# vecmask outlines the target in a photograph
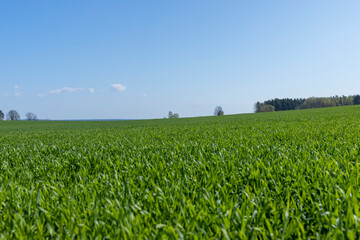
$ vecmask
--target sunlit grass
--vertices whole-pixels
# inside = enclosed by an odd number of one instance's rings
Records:
[[[198,238],[211,239],[282,239],[311,238],[358,239],[360,235],[359,191],[360,171],[360,108],[356,106],[202,118],[109,122],[0,122],[0,234],[2,238],[51,238],[124,239],[145,238],[194,239]]]

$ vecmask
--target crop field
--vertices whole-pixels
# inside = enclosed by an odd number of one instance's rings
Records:
[[[43,238],[62,239],[330,239],[360,239],[360,106],[350,106],[270,113],[248,114],[201,118],[94,122],[24,122],[0,121],[0,238],[33,239]]]

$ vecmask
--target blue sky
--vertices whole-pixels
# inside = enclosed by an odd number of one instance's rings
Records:
[[[360,94],[360,24],[360,1],[185,1],[2,1],[0,5],[0,110],[5,112],[15,108],[23,118],[27,112],[33,112],[43,119],[118,119],[163,118],[170,110],[186,117],[212,115],[215,107],[221,104],[226,114],[247,113],[253,111],[253,103],[271,98],[346,95]]]

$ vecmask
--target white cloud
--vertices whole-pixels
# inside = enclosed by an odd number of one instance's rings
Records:
[[[142,98],[143,97],[145,98],[149,96],[146,94],[142,94]]]
[[[41,98],[46,96],[50,94],[51,95],[66,93],[72,93],[77,91],[86,90],[83,88],[77,88],[67,87],[63,87],[63,88],[52,90],[51,90],[47,93],[40,93],[36,96]],[[94,88],[90,88],[88,89],[89,93],[95,93],[95,89]]]
[[[14,92],[12,93],[4,93],[3,96],[11,96],[20,97],[21,95],[21,93],[17,90],[21,88],[19,85],[15,85],[13,86]]]
[[[69,93],[77,91],[82,90],[82,88],[74,88],[68,87],[64,87],[59,89],[53,90],[52,91],[51,89],[50,94],[58,94],[65,93]]]
[[[122,92],[126,90],[126,86],[121,84],[111,84],[111,89],[113,89],[113,90],[118,92]]]

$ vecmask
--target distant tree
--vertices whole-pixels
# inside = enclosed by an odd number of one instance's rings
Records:
[[[259,101],[255,103],[254,107],[255,113],[259,112],[260,106],[261,108],[261,104]]]
[[[344,104],[345,105],[354,105],[354,96],[348,96]]]
[[[15,121],[16,120],[20,120],[20,115],[16,112],[18,111],[12,110],[10,110],[7,115],[7,120]]]
[[[262,107],[262,111],[265,112],[274,112],[275,110],[275,108],[273,106],[269,105],[263,105]]]
[[[169,111],[168,116],[169,119],[173,118],[173,112],[171,111]]]
[[[179,114],[178,113],[174,113],[171,111],[169,111],[168,116],[169,119],[174,118],[179,118]]]
[[[214,114],[216,116],[220,116],[224,115],[224,112],[221,106],[217,106],[215,109]]]
[[[273,112],[275,111],[275,107],[274,106],[262,103],[259,103],[259,102],[255,104],[255,111],[256,113],[265,112]]]
[[[260,110],[262,103],[260,103],[259,101],[255,103],[254,108],[255,113],[261,112],[260,111]]]
[[[26,115],[27,120],[32,121],[37,120],[37,117],[34,113],[28,112]]]
[[[4,120],[4,114],[0,109],[0,120]]]
[[[354,105],[359,105],[360,103],[360,95],[355,95],[353,101],[354,101]]]

